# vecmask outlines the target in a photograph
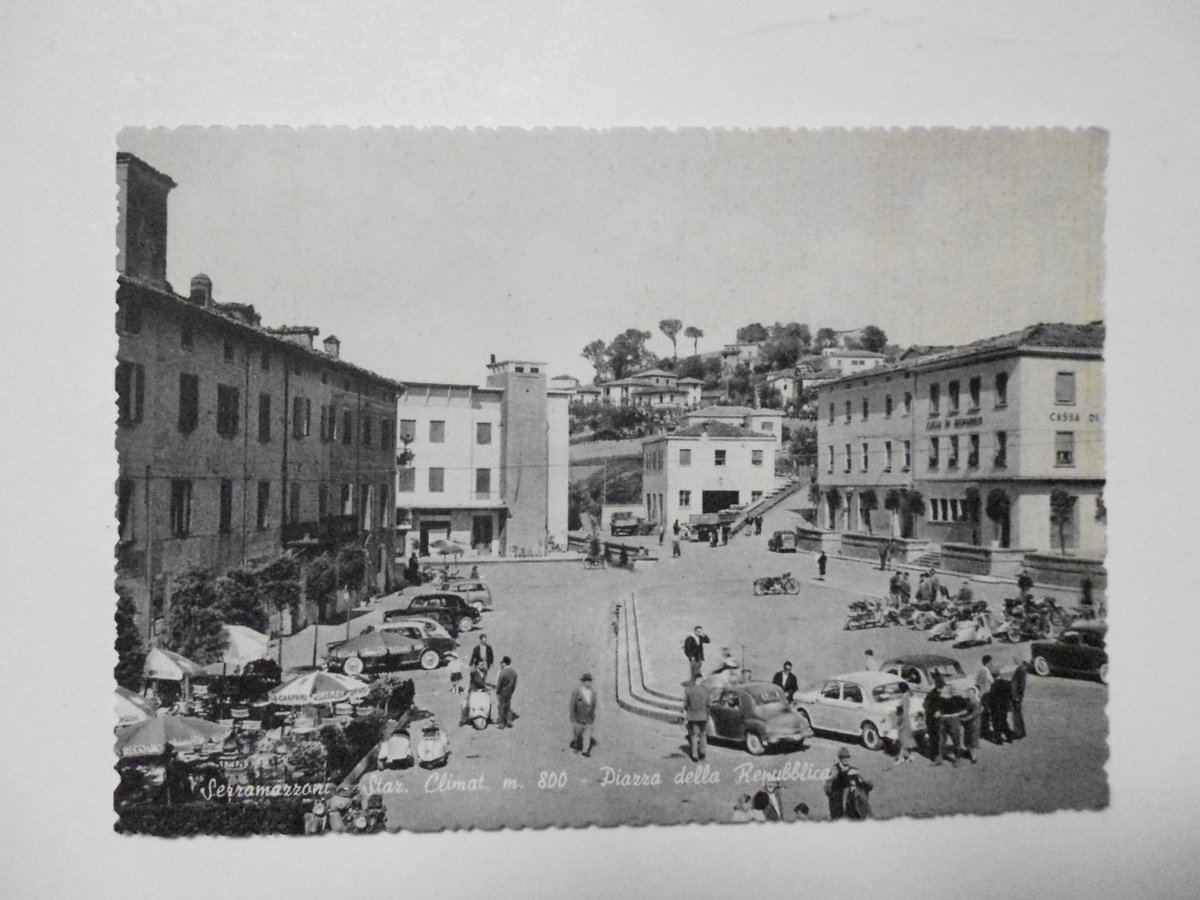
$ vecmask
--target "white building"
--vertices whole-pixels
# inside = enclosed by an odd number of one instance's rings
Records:
[[[683,426],[697,425],[709,421],[714,421],[743,428],[755,433],[765,434],[773,438],[777,446],[782,446],[782,411],[770,409],[756,409],[740,406],[723,406],[716,405],[705,407],[685,414],[683,418]]]
[[[821,352],[826,369],[833,369],[848,375],[864,372],[884,364],[886,357],[882,354],[864,350],[852,350],[836,348],[826,348]]]
[[[599,398],[601,402],[619,405],[638,405],[660,410],[689,408],[699,405],[702,382],[692,378],[681,379],[674,373],[659,369],[651,369],[620,379],[604,383],[599,386]]]
[[[774,487],[774,439],[767,433],[751,431],[736,425],[712,420],[686,426],[675,432],[646,439],[643,443],[643,488],[647,519],[669,525],[678,520],[683,524],[693,514],[719,511],[759,500]]]

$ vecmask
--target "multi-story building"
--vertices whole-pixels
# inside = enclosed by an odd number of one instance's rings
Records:
[[[399,403],[400,438],[406,452],[397,473],[397,500],[400,529],[409,536],[403,552],[437,557],[430,544],[446,539],[465,548],[469,556],[545,554],[551,541],[565,545],[567,532],[569,444],[567,407],[574,392],[570,385],[547,383],[543,363],[523,361],[496,362],[493,356],[485,386],[409,381]]]
[[[835,348],[826,348],[822,350],[823,368],[835,370],[844,374],[852,374],[876,368],[884,364],[886,359],[882,354],[864,350]]]
[[[203,274],[192,277],[188,296],[177,295],[166,279],[167,197],[175,182],[136,157],[123,153],[116,156],[119,191],[117,325],[118,581],[146,614],[152,584],[158,597],[174,573],[194,565],[216,573],[299,546],[355,547],[364,552],[369,577],[383,590],[392,578],[396,405],[402,385],[343,360],[337,337],[326,337],[321,350],[312,345],[318,329],[305,327],[266,328],[252,305],[216,302],[211,280]]]
[[[733,405],[724,406],[712,405],[690,412],[683,416],[683,425],[687,426],[700,424],[707,421],[715,421],[743,428],[752,432],[770,436],[778,447],[782,445],[782,411],[763,408],[751,408]]]
[[[760,342],[740,342],[727,344],[719,351],[721,360],[721,373],[723,378],[728,379],[738,367],[743,365],[749,367],[754,365],[758,361],[760,346]]]
[[[658,369],[652,369],[599,385],[599,398],[602,402],[617,405],[637,405],[662,410],[675,410],[694,407],[700,403],[700,393],[703,382],[693,378],[680,378],[674,373]]]
[[[725,422],[706,420],[682,428],[672,433],[648,438],[643,441],[643,487],[647,519],[670,526],[676,520],[685,523],[691,514],[717,512],[733,506],[756,502],[774,488],[774,441],[771,435]]]
[[[983,543],[1041,551],[1065,549],[1082,557],[1099,558],[1104,552],[1104,517],[1101,495],[1104,484],[1103,403],[1103,323],[1084,325],[1044,324],[827,382],[818,387],[819,486],[822,494],[820,524],[829,529],[926,538],[936,543]],[[1050,496],[1058,488],[1075,498],[1068,521],[1052,522]]]

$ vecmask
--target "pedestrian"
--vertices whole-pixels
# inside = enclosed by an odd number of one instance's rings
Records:
[[[769,779],[762,789],[756,793],[752,801],[752,809],[761,812],[764,821],[776,822],[783,820],[783,809],[780,794],[780,785],[777,779]]]
[[[912,695],[909,686],[906,682],[900,682],[898,689],[900,701],[895,710],[895,724],[897,736],[897,765],[911,761],[911,751],[916,748],[916,742],[912,727],[911,714],[911,703]]]
[[[1023,715],[1023,700],[1025,695],[1026,685],[1027,667],[1020,657],[1013,656],[1015,667],[1010,680],[1010,694],[1009,699],[1012,716],[1012,739],[1017,740],[1026,738],[1026,730]]]
[[[763,526],[763,520],[761,515],[756,517],[755,526],[755,531],[756,535],[761,535]]]
[[[912,589],[908,572],[901,572],[901,577],[898,588],[901,602],[903,604],[908,604],[912,596]]]
[[[925,735],[926,751],[935,764],[941,759],[941,740],[940,716],[945,688],[944,682],[940,674],[934,673],[934,688],[924,697],[923,706],[925,725]]]
[[[888,559],[888,544],[881,544],[878,551],[881,571],[886,571]]]
[[[1023,569],[1018,575],[1016,581],[1019,592],[1022,596],[1031,592],[1034,584],[1033,580],[1027,570]]]
[[[789,704],[793,701],[794,695],[798,689],[798,681],[792,670],[793,668],[791,661],[785,661],[780,671],[776,672],[772,679],[772,683],[781,688],[785,695]]]
[[[983,705],[976,688],[969,688],[967,699],[968,706],[966,711],[963,715],[963,738],[965,755],[973,764],[977,762],[983,711]]]
[[[723,547],[728,544],[730,532],[730,526],[726,523],[721,524],[721,541]]]
[[[489,642],[486,634],[481,634],[479,638],[479,642],[472,650],[469,660],[471,666],[475,667],[483,663],[485,675],[494,664],[494,652]]]
[[[660,526],[658,534],[658,541],[660,548],[664,543],[666,530],[665,524]]]
[[[849,748],[843,747],[838,750],[837,761],[824,785],[825,792],[829,802],[830,818],[836,820],[844,817],[851,819],[865,819],[871,816],[868,794],[874,787],[849,761],[850,753]]]
[[[981,664],[975,675],[974,685],[978,692],[983,708],[981,727],[982,732],[989,735],[990,739],[994,740],[994,731],[992,726],[990,713],[991,707],[991,699],[990,694],[996,674],[991,665],[992,659],[991,655],[984,655],[981,660]]]
[[[719,538],[719,534],[718,530],[715,526],[711,528],[709,535],[710,546],[714,548],[718,546]]]
[[[902,573],[898,570],[893,572],[889,580],[889,597],[893,605],[899,605],[901,601],[901,591]]]
[[[973,591],[968,581],[964,581],[957,594],[955,599],[958,604],[969,606],[974,600],[974,596]]]
[[[929,581],[929,577],[927,572],[921,572],[919,576],[919,583],[916,590],[915,599],[918,606],[925,608],[931,607],[935,598],[932,592],[932,588]]]
[[[931,568],[928,571],[928,579],[930,586],[931,599],[935,599],[943,594],[942,585],[938,577],[935,569]],[[944,595],[948,597],[948,592]]]
[[[880,671],[880,666],[878,661],[875,657],[872,649],[866,649],[864,655],[864,671]]]
[[[824,580],[827,563],[827,557],[823,549],[818,557],[817,561],[819,573],[819,580]]]
[[[512,711],[512,699],[517,683],[517,674],[512,667],[510,656],[504,656],[501,660],[501,666],[496,683],[496,691],[498,710],[498,728],[502,729],[511,728],[515,717]]]
[[[985,713],[990,722],[993,741],[998,744],[1014,742],[1013,730],[1009,728],[1009,715],[1012,708],[1012,682],[997,673],[993,683]]]
[[[684,639],[683,648],[685,655],[689,662],[690,672],[690,678],[701,674],[704,657],[704,645],[710,642],[709,638],[704,632],[701,626],[697,625],[689,635]]]
[[[689,756],[694,763],[705,759],[707,747],[706,729],[708,718],[708,704],[711,690],[703,684],[700,675],[696,673],[689,683],[685,683],[684,709],[689,747]]]
[[[416,552],[414,551],[410,556],[406,570],[406,577],[410,584],[417,585],[421,585],[420,568]]]
[[[677,533],[672,540],[672,558],[681,558],[681,540]]]
[[[480,577],[479,572],[478,565],[473,565],[470,571],[469,579],[473,581],[479,580]]]
[[[681,527],[680,523],[678,519],[675,519],[672,528],[675,537],[679,537],[681,532]]]
[[[935,765],[941,765],[941,755],[945,753],[952,766],[957,766],[958,757],[962,754],[963,728],[963,720],[969,708],[968,700],[956,692],[952,692],[948,687],[942,687],[943,694],[939,716],[938,754],[933,763]]]
[[[581,677],[579,685],[574,688],[570,700],[570,709],[569,713],[573,731],[571,746],[577,753],[581,752],[584,757],[590,756],[594,744],[593,731],[596,719],[597,705],[597,696],[592,686],[592,677],[590,673],[584,673]]]

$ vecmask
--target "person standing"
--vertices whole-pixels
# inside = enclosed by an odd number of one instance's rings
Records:
[[[939,764],[941,755],[941,732],[940,717],[943,701],[945,686],[941,676],[935,673],[934,680],[934,687],[926,696],[923,702],[923,706],[925,722],[925,736],[928,752],[934,764]]]
[[[690,675],[694,677],[701,674],[705,654],[703,645],[709,643],[710,639],[698,624],[685,639],[683,645],[683,649],[690,666]]]
[[[991,655],[984,655],[981,660],[981,664],[975,675],[974,685],[982,705],[981,732],[989,735],[991,739],[995,741],[995,734],[994,725],[991,720],[991,692],[995,679],[995,673],[991,665],[992,659]]]
[[[721,524],[721,543],[723,547],[728,544],[730,532],[730,526],[726,523]]]
[[[785,661],[781,670],[775,673],[772,679],[772,683],[781,688],[785,694],[788,702],[791,703],[798,688],[798,683],[796,677],[792,671],[793,667],[791,661]]]
[[[678,519],[675,519],[672,527],[673,535],[678,538],[681,532],[681,527],[680,523]]]
[[[911,760],[911,751],[916,748],[916,742],[912,727],[911,714],[911,691],[907,682],[900,682],[899,687],[899,703],[895,711],[897,739],[897,765]]]
[[[1009,699],[1012,716],[1012,726],[1011,739],[1018,740],[1026,737],[1026,730],[1023,715],[1023,700],[1025,695],[1026,685],[1027,667],[1020,657],[1013,656],[1015,667],[1010,680],[1010,695]]]
[[[494,663],[494,653],[493,649],[489,643],[486,634],[481,634],[478,643],[472,650],[469,660],[471,666],[475,667],[483,663],[485,674],[490,670]]]
[[[597,696],[592,686],[592,677],[590,673],[584,673],[581,677],[579,685],[575,687],[571,695],[569,715],[573,730],[572,748],[586,757],[590,756],[594,744],[593,733],[597,710]]]
[[[983,712],[983,704],[975,688],[968,689],[967,709],[963,715],[963,739],[965,754],[972,763],[976,763],[980,741],[981,723]]]
[[[843,747],[838,750],[836,762],[824,786],[829,804],[830,818],[835,820],[843,818],[856,819],[865,819],[871,816],[870,804],[867,796],[874,786],[849,762],[850,754],[849,748]]]
[[[822,550],[818,557],[817,561],[819,573],[818,580],[824,580],[827,566],[827,557],[824,551]]]
[[[672,558],[681,558],[681,541],[677,532],[672,539]]]
[[[886,572],[888,559],[888,544],[881,544],[878,551],[880,564],[879,569]]]
[[[699,674],[695,674],[685,688],[684,709],[689,746],[689,756],[694,763],[705,759],[707,747],[706,729],[708,717],[709,688],[704,685]]]
[[[943,695],[939,717],[938,755],[932,764],[940,766],[942,753],[946,752],[951,765],[957,766],[958,757],[962,754],[963,720],[969,708],[969,704],[966,698],[946,688],[942,688]],[[947,737],[950,750],[946,751]]]
[[[985,714],[990,721],[992,732],[992,739],[998,744],[1014,742],[1013,730],[1009,728],[1009,714],[1012,708],[1012,685],[1010,680],[997,673],[994,679]]]
[[[665,524],[660,526],[658,534],[658,541],[660,548],[664,544],[666,529]]]
[[[1016,581],[1019,593],[1023,596],[1026,594],[1031,593],[1034,582],[1027,570],[1023,569],[1018,575]]]
[[[762,532],[763,524],[763,520],[761,515],[756,517],[755,526],[755,532],[756,536],[760,536]]]
[[[912,595],[912,589],[908,572],[901,572],[901,576],[898,588],[901,603],[906,605],[910,603]]]
[[[501,661],[501,666],[496,683],[496,690],[498,709],[498,728],[502,729],[511,728],[514,718],[512,710],[512,700],[517,684],[517,674],[511,665],[511,660],[510,656],[504,656]]]
[[[872,649],[867,649],[864,654],[864,671],[880,671],[880,665],[878,661],[875,657]]]
[[[919,581],[915,596],[916,603],[923,608],[931,606],[934,598],[929,582],[928,574],[922,571],[919,576]]]

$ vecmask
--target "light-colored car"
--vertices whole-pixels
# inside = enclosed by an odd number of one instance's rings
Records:
[[[882,749],[885,740],[896,740],[897,734],[893,715],[900,702],[901,680],[893,674],[876,671],[863,671],[832,676],[814,688],[798,692],[794,696],[793,707],[817,731],[859,737],[868,750]],[[914,730],[924,728],[921,704],[911,703],[910,715]]]
[[[911,691],[923,697],[934,689],[933,676],[936,672],[942,677],[946,684],[957,692],[965,695],[965,691],[974,684],[973,679],[964,673],[962,666],[957,660],[947,656],[932,654],[912,654],[885,660],[880,667],[881,671],[902,679],[909,684]]]
[[[451,582],[443,589],[459,594],[478,611],[493,610],[491,591],[487,584],[477,579],[464,579]]]

